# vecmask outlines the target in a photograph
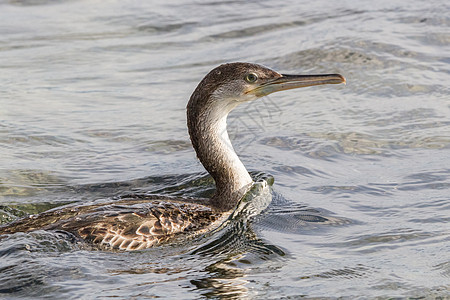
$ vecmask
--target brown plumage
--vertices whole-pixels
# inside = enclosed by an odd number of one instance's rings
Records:
[[[91,243],[103,249],[138,250],[152,247],[170,240],[182,234],[186,236],[199,234],[204,232],[211,226],[222,219],[224,215],[200,203],[184,202],[174,199],[126,199],[117,201],[81,206],[72,206],[53,210],[18,220],[4,227],[0,227],[0,234],[11,234],[17,232],[27,232],[37,230],[64,230],[87,242]]]

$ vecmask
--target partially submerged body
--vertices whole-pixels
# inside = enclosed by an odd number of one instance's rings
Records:
[[[155,197],[145,197],[141,199],[127,199],[80,206],[70,205],[20,219],[0,228],[0,235],[39,230],[64,231],[71,233],[81,240],[88,242],[101,249],[138,250],[152,247],[175,239],[183,235],[196,236],[217,227],[226,218],[227,214],[219,212],[194,200],[184,199],[159,199]]]

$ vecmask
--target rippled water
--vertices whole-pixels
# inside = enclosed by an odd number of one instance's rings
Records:
[[[75,203],[139,192],[190,196],[211,194],[212,182],[194,156],[185,127],[185,106],[192,90],[205,73],[222,62],[247,61],[264,64],[284,73],[341,73],[347,77],[347,85],[314,87],[276,94],[240,108],[231,115],[228,121],[236,149],[249,170],[274,176],[273,201],[266,210],[245,222],[238,222],[196,242],[133,253],[114,253],[88,250],[59,234],[46,232],[16,234],[0,241],[0,297],[89,299],[162,297],[186,299],[209,298],[239,298],[276,299],[282,297],[405,298],[430,299],[450,297],[449,225],[450,215],[450,67],[450,5],[445,1],[191,1],[104,1],[100,2],[78,1],[20,0],[0,2],[0,222],[5,223],[18,217],[66,204]]]

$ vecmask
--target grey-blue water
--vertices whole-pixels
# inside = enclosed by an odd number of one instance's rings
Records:
[[[446,1],[95,1],[0,0],[0,217],[3,224],[16,218],[70,203],[80,203],[134,193],[155,193],[188,196],[208,193],[214,185],[192,151],[186,128],[185,105],[198,81],[212,68],[223,62],[246,61],[263,64],[283,73],[340,73],[347,77],[347,85],[313,87],[279,93],[240,107],[227,120],[236,150],[250,171],[274,176],[273,199],[269,207],[238,230],[230,231],[224,243],[219,232],[197,243],[188,242],[134,253],[91,251],[52,232],[18,233],[0,241],[0,298],[97,299],[143,299],[156,297],[176,299],[220,298],[232,299],[327,298],[360,299],[450,299],[450,264],[450,71],[450,4]]]

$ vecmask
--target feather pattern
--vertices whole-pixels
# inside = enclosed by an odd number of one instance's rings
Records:
[[[12,233],[22,231],[31,231],[36,229],[53,230],[63,230],[71,233],[78,237],[103,249],[132,250],[139,250],[149,248],[174,239],[182,234],[189,235],[196,235],[206,231],[223,218],[223,213],[219,213],[204,205],[193,203],[164,200],[138,201],[128,201],[123,200],[116,203],[115,202],[99,205],[91,205],[50,211],[14,222],[5,227],[0,227],[0,234]]]

